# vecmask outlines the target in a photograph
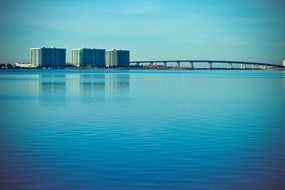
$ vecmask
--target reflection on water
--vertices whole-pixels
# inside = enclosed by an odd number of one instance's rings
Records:
[[[165,189],[186,190],[190,189],[239,190],[266,189],[281,190],[285,189],[285,116],[285,87],[284,83],[285,73],[265,71],[107,71],[55,71],[26,71],[0,72],[0,189],[75,189],[120,189],[124,190]]]
[[[282,79],[282,81],[285,89],[285,78]],[[283,71],[284,76],[285,75],[285,71]]]
[[[105,85],[106,90],[105,92],[107,96],[112,96],[116,94],[121,93],[119,94],[125,93],[129,91],[129,75],[118,75],[109,74],[105,75]]]
[[[76,91],[78,91],[79,95],[84,96],[104,96],[106,82],[105,81],[105,75],[82,75],[79,77],[79,81],[70,80],[69,82],[73,83],[73,82],[81,84],[79,85],[79,89],[74,88],[73,90]],[[70,96],[70,94],[67,94],[67,96]]]
[[[47,74],[39,75],[41,74],[36,74],[28,76],[30,78],[29,83],[29,94],[35,96],[56,96],[77,97],[81,96],[108,97],[116,96],[118,93],[127,95],[129,92],[129,74],[82,74],[76,73],[78,74],[67,74],[69,75],[61,74]]]
[[[36,81],[39,82],[39,88],[40,86],[39,92],[40,90],[39,95],[50,96],[60,96],[65,94],[66,86],[66,82],[65,75],[61,75],[49,74],[50,75],[42,74],[44,75],[40,75],[39,80]]]

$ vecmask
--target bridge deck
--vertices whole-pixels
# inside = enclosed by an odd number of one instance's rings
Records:
[[[269,66],[281,68],[285,68],[285,66],[275,64],[267,63],[252,62],[242,61],[233,61],[215,60],[150,60],[148,61],[144,60],[142,61],[130,61],[130,63],[140,63],[138,64],[145,63],[181,63],[185,62],[194,63],[216,63],[233,64],[239,64],[252,65]]]

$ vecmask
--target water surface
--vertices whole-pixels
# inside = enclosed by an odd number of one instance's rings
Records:
[[[132,71],[122,70],[90,71],[48,70],[44,71],[0,71],[0,189],[149,189],[281,189],[285,189],[285,72],[273,71]]]

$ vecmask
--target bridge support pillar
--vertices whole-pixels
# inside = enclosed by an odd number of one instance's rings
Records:
[[[240,67],[240,69],[246,69],[246,68],[245,64],[241,64]]]
[[[232,69],[233,67],[232,68],[232,63],[228,63],[228,69]]]
[[[208,62],[208,68],[211,69],[212,69],[212,62]]]
[[[177,61],[177,67],[180,67],[180,61]]]
[[[163,63],[164,67],[167,67],[167,62],[165,60]]]
[[[193,69],[194,69],[194,67],[193,62],[190,62],[190,68]]]

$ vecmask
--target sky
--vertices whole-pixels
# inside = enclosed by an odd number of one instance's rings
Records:
[[[62,47],[67,49],[67,61],[70,62],[70,48],[91,47],[109,49],[129,49],[131,53],[131,60],[195,59],[209,59],[266,62],[267,63],[281,64],[282,59],[285,59],[285,1],[281,0],[107,0],[24,0],[0,0],[0,63],[10,62],[28,62],[30,58],[30,48],[37,47]]]

